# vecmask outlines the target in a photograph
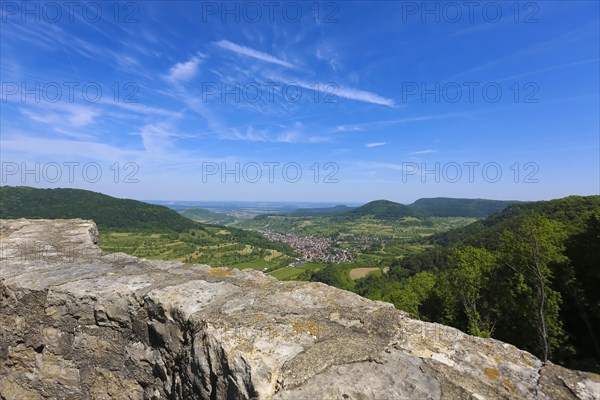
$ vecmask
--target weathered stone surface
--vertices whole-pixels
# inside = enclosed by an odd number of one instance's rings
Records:
[[[254,398],[265,399],[600,399],[600,376],[542,363],[531,354],[499,341],[472,337],[450,327],[413,320],[387,303],[370,301],[351,293],[316,283],[280,282],[259,272],[222,269],[172,262],[147,261],[121,254],[105,254],[97,247],[98,235],[94,222],[78,220],[2,220],[0,224],[0,399],[195,399]]]

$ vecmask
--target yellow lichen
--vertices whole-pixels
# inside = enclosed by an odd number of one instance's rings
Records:
[[[222,268],[213,268],[208,271],[208,274],[212,276],[230,276],[234,273],[231,270]]]
[[[296,334],[301,334],[304,332],[308,333],[313,336],[318,337],[321,332],[323,331],[323,327],[319,324],[313,321],[304,321],[300,322],[290,322],[290,326],[292,326],[296,332]]]
[[[484,368],[484,374],[489,378],[493,380],[497,379],[499,377],[500,373],[501,372],[497,369],[493,368]]]
[[[504,387],[508,389],[512,392],[515,392],[516,390],[516,389],[511,383],[508,379],[504,379],[502,383]]]

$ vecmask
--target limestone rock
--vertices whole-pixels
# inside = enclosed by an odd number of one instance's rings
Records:
[[[600,376],[571,370],[543,362],[526,352],[496,340],[472,337],[450,327],[413,320],[389,304],[367,300],[354,294],[318,283],[280,282],[259,272],[217,269],[202,265],[143,260],[123,254],[105,254],[97,246],[99,233],[91,220],[1,220],[0,231],[0,398],[5,399],[272,399],[600,399]]]

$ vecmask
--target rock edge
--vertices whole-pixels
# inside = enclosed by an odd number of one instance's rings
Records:
[[[600,376],[544,363],[529,353],[497,340],[473,337],[446,326],[414,320],[387,303],[371,301],[354,294],[318,283],[282,282],[258,272],[134,258],[121,253],[107,254],[98,249],[98,231],[92,220],[0,220],[0,398],[5,399],[226,399],[586,399],[600,399]]]

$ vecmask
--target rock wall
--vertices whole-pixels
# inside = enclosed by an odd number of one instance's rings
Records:
[[[0,231],[0,399],[412,399],[600,399],[600,376],[543,363],[531,354],[495,340],[472,337],[450,327],[413,320],[389,304],[367,300],[354,294],[318,283],[280,282],[259,272],[211,268],[205,265],[143,260],[122,254],[105,254],[97,247],[98,233],[93,221],[73,220],[1,220]]]

